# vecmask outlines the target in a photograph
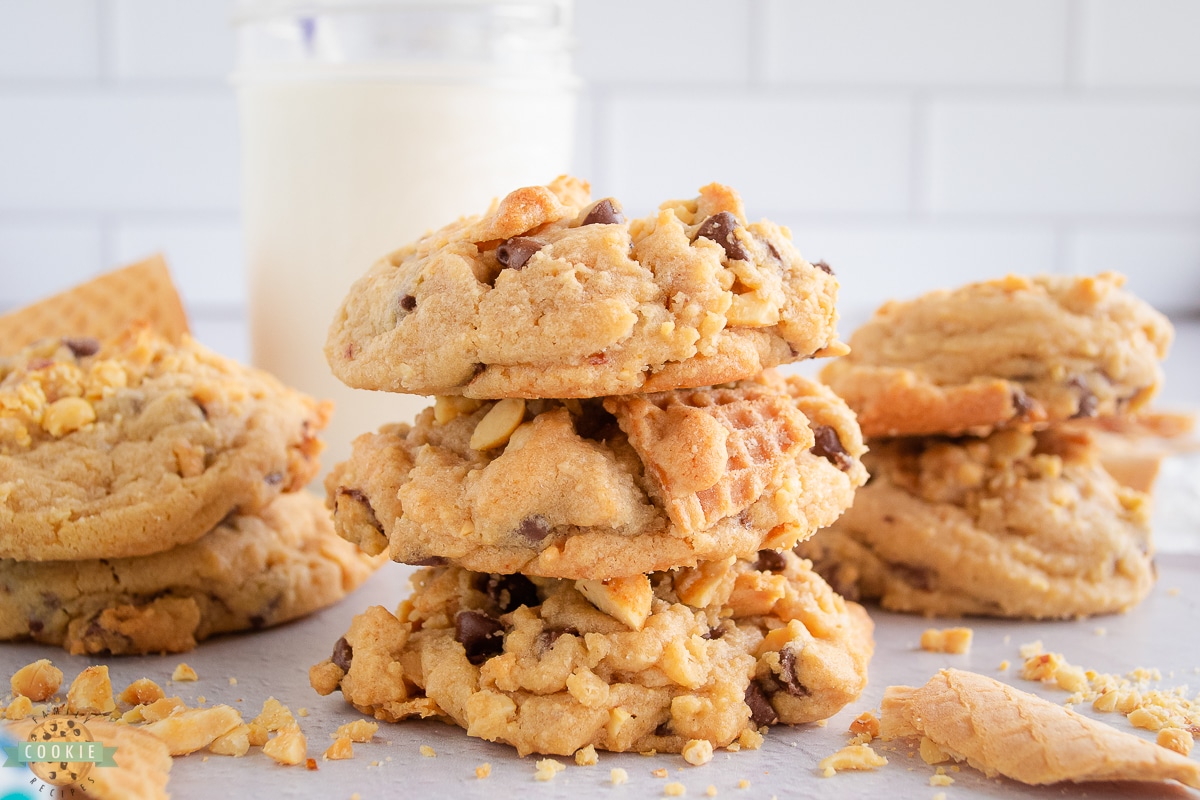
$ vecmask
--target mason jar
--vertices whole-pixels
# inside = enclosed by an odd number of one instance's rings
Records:
[[[238,68],[234,76],[241,116],[243,224],[249,281],[249,319],[253,362],[308,393],[335,401],[336,413],[327,434],[326,468],[348,456],[351,439],[386,422],[406,421],[430,402],[424,398],[347,389],[333,378],[322,353],[328,326],[352,282],[380,258],[434,228],[487,209],[491,200],[520,186],[545,183],[569,170],[577,85],[571,69],[570,0],[399,0],[368,2],[329,0],[246,0],[237,9]]]

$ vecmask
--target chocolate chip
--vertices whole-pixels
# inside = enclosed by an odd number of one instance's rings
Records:
[[[935,587],[935,573],[928,568],[898,563],[889,563],[888,568],[902,581],[919,590],[928,591]]]
[[[474,665],[480,665],[489,658],[503,651],[504,626],[497,620],[480,611],[459,611],[455,617],[455,640],[463,645],[469,662]]]
[[[835,274],[829,264],[821,260],[822,261],[815,262],[813,266],[825,272],[830,275]]]
[[[540,515],[532,515],[523,519],[516,530],[517,534],[533,542],[541,542],[550,532],[551,526],[548,520],[544,517]]]
[[[1096,416],[1099,408],[1099,399],[1091,390],[1085,381],[1080,377],[1075,377],[1068,384],[1079,391],[1079,395],[1077,411],[1071,418],[1087,418]]]
[[[339,497],[347,497],[359,504],[364,508],[366,513],[368,522],[381,534],[385,533],[383,526],[378,520],[374,510],[365,493],[358,489],[341,486],[338,491]],[[335,507],[335,514],[337,510]]]
[[[770,253],[776,260],[781,262],[783,261],[782,257],[780,253],[773,243],[769,240],[763,239]]]
[[[624,217],[620,210],[615,207],[611,199],[605,199],[598,202],[587,215],[581,224],[583,225],[600,224],[618,224],[624,222]]]
[[[1015,390],[1012,395],[1012,402],[1018,417],[1025,418],[1031,415],[1036,408],[1036,402],[1022,391]]]
[[[31,634],[36,635],[42,632],[45,626],[41,620],[30,619],[27,626]]]
[[[406,312],[412,312],[416,307],[417,303],[416,298],[412,295],[406,294],[400,298],[399,305],[402,310]]]
[[[549,628],[545,629],[539,633],[535,641],[535,646],[538,656],[543,655],[550,650],[558,639],[567,634],[577,636],[580,634],[575,628]]]
[[[671,728],[671,720],[669,719],[656,726],[655,735],[660,737],[664,737],[672,735]]]
[[[755,568],[757,571],[782,572],[786,567],[786,561],[782,553],[769,549],[759,550]]]
[[[845,450],[835,429],[830,426],[816,425],[813,428],[815,443],[811,450],[815,455],[826,458],[839,469],[843,471],[847,470],[852,466],[853,461]]]
[[[518,236],[508,239],[499,246],[496,251],[496,258],[503,267],[515,269],[521,269],[533,255],[544,247],[545,243],[533,237]]]
[[[62,344],[71,350],[76,359],[89,356],[96,354],[100,348],[100,343],[96,338],[88,337],[66,337],[62,339]]]
[[[786,646],[779,653],[781,672],[779,679],[784,685],[785,690],[788,694],[799,697],[809,697],[810,691],[800,682],[797,670],[795,652],[792,647]]]
[[[412,566],[430,567],[443,566],[449,563],[445,557],[437,556],[428,556],[404,561],[400,562]]]
[[[601,352],[587,356],[585,360],[588,364],[597,366],[604,365],[608,360],[607,353]]]
[[[525,576],[518,574],[505,575],[493,574],[488,576],[485,587],[485,592],[493,601],[502,613],[507,613],[523,605],[532,608],[541,604],[535,585]]]
[[[726,634],[726,629],[723,625],[715,628],[711,628],[701,635],[704,640],[716,640],[721,638]]]
[[[344,673],[349,671],[351,665],[353,654],[353,649],[345,638],[341,637],[335,643],[331,657],[331,662],[340,668]]]
[[[276,471],[267,474],[263,479],[266,484],[270,486],[279,486],[283,481],[283,473]]]
[[[750,255],[742,243],[734,233],[741,225],[731,212],[723,211],[708,218],[700,226],[696,234],[696,238],[707,238],[721,245],[725,251],[727,258],[731,260],[750,260]]]
[[[757,726],[772,725],[779,721],[778,715],[771,704],[766,694],[758,683],[752,680],[747,687],[744,697],[744,702],[750,708],[752,722]]]

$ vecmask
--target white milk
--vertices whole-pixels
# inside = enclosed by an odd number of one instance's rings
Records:
[[[328,327],[352,283],[378,259],[431,230],[465,215],[483,213],[492,199],[520,186],[545,183],[568,170],[574,110],[573,93],[566,84],[438,82],[307,78],[243,81],[239,86],[243,147],[243,215],[248,267],[253,362],[313,396],[335,400],[335,417],[323,437],[329,445],[322,459],[325,470],[348,456],[352,439],[387,422],[408,421],[431,402],[426,397],[349,389],[333,378],[323,354]]]

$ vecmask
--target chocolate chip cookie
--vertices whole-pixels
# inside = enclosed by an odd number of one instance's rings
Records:
[[[334,534],[327,512],[320,499],[304,491],[281,496],[256,515],[233,515],[200,539],[165,552],[139,557],[76,561],[23,562],[0,559],[0,640],[27,639],[62,645],[74,654],[95,653],[130,654],[191,651],[199,640],[224,632],[258,629],[291,620],[336,602],[363,582],[382,561],[366,555]]]
[[[857,698],[865,684],[867,663],[873,648],[870,619],[859,605],[843,601],[800,559],[788,552],[765,551],[759,560],[710,562],[698,567],[607,581],[574,581],[478,573],[454,567],[429,568],[414,576],[415,593],[394,615],[378,605],[357,616],[329,659],[310,669],[311,685],[324,696],[340,688],[347,703],[384,721],[433,716],[450,719],[473,736],[513,745],[522,756],[532,752],[569,755],[589,745],[613,751],[680,752],[690,740],[725,746],[774,723],[796,724],[826,719]]]
[[[1166,317],[1123,289],[1124,277],[1112,272],[1090,277],[1065,276],[1009,277],[925,295],[912,301],[887,303],[851,337],[851,354],[828,365],[820,376],[856,411],[865,436],[979,433],[1009,425],[1131,413],[1147,404],[1162,381],[1161,364],[1174,333]]]
[[[591,200],[587,183],[563,176],[547,186],[526,187],[510,193],[485,214],[461,219],[384,258],[353,286],[331,325],[326,354],[335,376],[351,387],[409,393],[480,398],[579,398],[704,386],[748,378],[765,368],[804,358],[846,352],[835,333],[837,281],[826,264],[810,264],[798,254],[786,229],[768,221],[748,223],[740,196],[724,185],[708,184],[693,200],[669,201],[646,218],[627,220],[616,199]]]
[[[1147,495],[1118,484],[1100,465],[1096,446],[1087,435],[1054,427],[1036,434],[1013,430],[999,431],[984,439],[928,437],[873,440],[866,464],[873,477],[857,494],[852,508],[827,530],[797,548],[838,591],[852,598],[878,598],[885,609],[941,615],[975,614],[1000,617],[1065,618],[1124,611],[1146,596],[1154,581]]]
[[[218,356],[186,337],[175,346],[142,325],[102,344],[93,339],[52,339],[30,346],[16,356],[0,360],[0,557],[24,560],[72,560],[146,555],[196,540],[232,512],[254,513],[281,493],[301,488],[318,472],[317,455],[323,445],[315,436],[327,421],[330,407],[293,391],[269,375]]]
[[[440,399],[410,424],[391,425],[356,439],[351,460],[337,466],[325,481],[338,532],[371,554],[389,549],[393,560],[418,565],[453,563],[472,570],[577,579],[622,577],[734,555],[749,556],[763,548],[786,548],[832,522],[852,502],[854,491],[867,477],[859,458],[865,451],[853,414],[830,390],[814,381],[767,372],[754,379],[717,387],[595,399],[478,401],[460,397]]]

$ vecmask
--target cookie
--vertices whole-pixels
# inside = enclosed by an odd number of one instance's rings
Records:
[[[852,413],[829,389],[811,380],[768,373],[752,380],[721,387],[597,399],[481,402],[462,398],[441,398],[410,425],[391,425],[355,440],[351,460],[335,467],[325,481],[338,532],[372,554],[388,549],[393,560],[415,565],[454,564],[473,570],[576,579],[633,575],[735,555],[750,556],[762,548],[787,548],[838,518],[867,477],[859,458],[865,450]]]
[[[198,539],[233,511],[252,514],[281,493],[302,488],[318,471],[316,457],[322,446],[315,434],[326,424],[330,408],[290,389],[271,376],[216,355],[187,337],[174,346],[144,326],[136,326],[102,345],[94,339],[47,339],[0,363],[0,558],[27,560],[67,560],[138,556],[158,552]]]
[[[1013,430],[997,432],[984,439],[919,437],[872,441],[866,464],[873,477],[857,494],[852,508],[829,529],[797,548],[838,591],[852,598],[878,598],[885,609],[937,615],[979,615],[1028,618],[1068,618],[1128,610],[1146,595],[1154,583],[1147,495],[1119,484],[1100,466],[1096,449],[1089,438],[1053,428],[1036,434]]]
[[[797,724],[825,719],[859,697],[873,647],[871,621],[861,606],[843,601],[804,562],[789,552],[764,551],[759,561],[726,561],[608,582],[560,580],[470,572],[456,567],[436,567],[414,575],[415,594],[393,615],[379,605],[356,617],[329,659],[310,669],[310,682],[323,696],[339,689],[352,706],[383,721],[436,715],[464,727],[469,735],[513,745],[519,752],[569,755],[587,746],[614,751],[680,752],[689,741],[702,740],[723,747],[773,723]]]
[[[1150,401],[1162,381],[1161,366],[1174,332],[1165,316],[1121,288],[1125,277],[1111,272],[1092,277],[1062,276],[1018,277],[972,284],[956,290],[933,292],[911,301],[886,303],[850,340],[851,354],[828,365],[820,375],[855,410],[865,436],[981,433],[1009,425],[1133,413]]]
[[[79,561],[23,562],[0,559],[0,640],[27,639],[62,645],[74,654],[109,652],[115,654],[189,651],[201,640],[223,632],[258,629],[291,620],[338,601],[364,581],[380,563],[335,535],[321,500],[306,492],[282,495],[257,515],[233,515],[199,540],[164,552],[141,557]]]
[[[547,186],[526,187],[512,192],[485,214],[461,219],[382,259],[354,284],[331,325],[325,353],[335,376],[351,387],[409,393],[480,398],[579,398],[704,386],[748,378],[765,368],[805,358],[846,352],[835,333],[837,281],[826,264],[810,265],[797,252],[786,229],[768,221],[748,223],[740,196],[726,186],[710,184],[693,200],[668,202],[646,218],[626,220],[614,198],[591,201],[587,183],[563,176]]]

